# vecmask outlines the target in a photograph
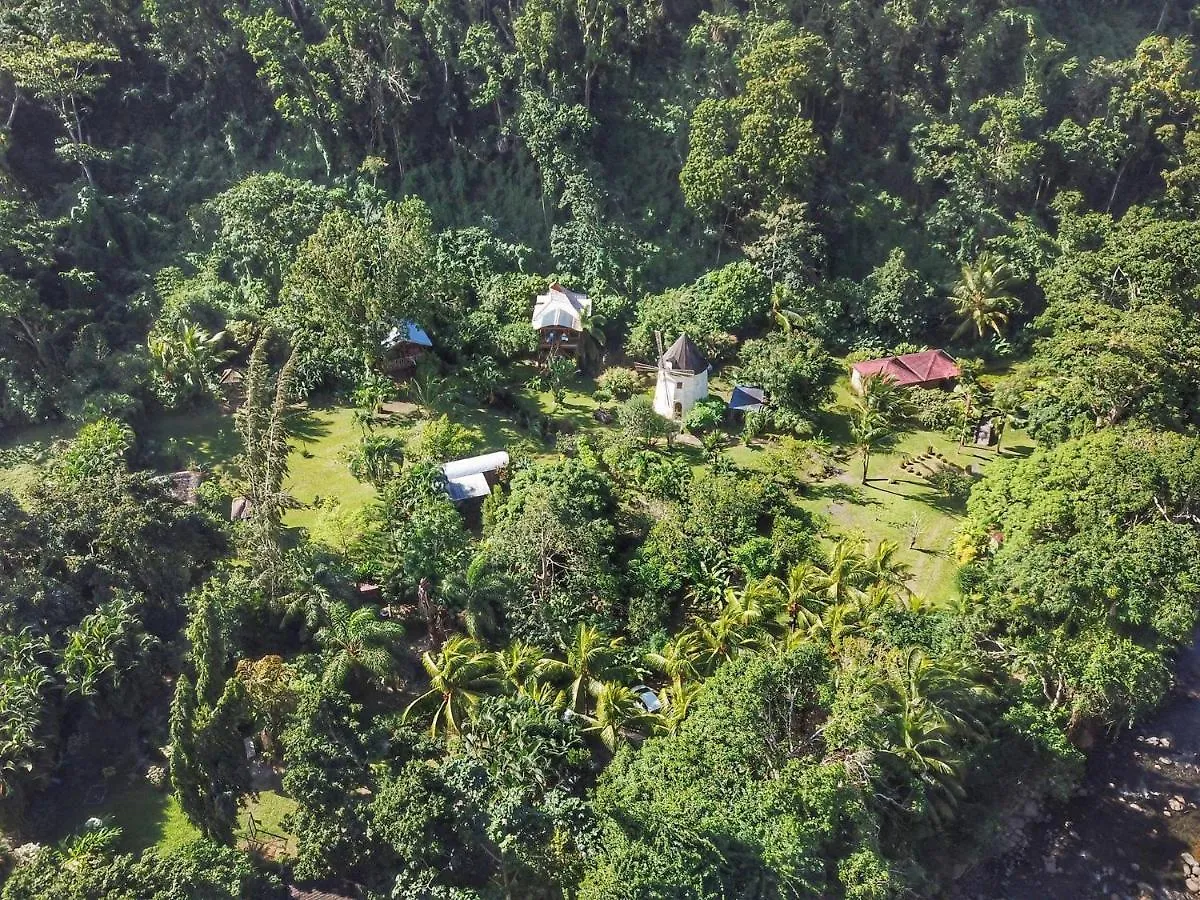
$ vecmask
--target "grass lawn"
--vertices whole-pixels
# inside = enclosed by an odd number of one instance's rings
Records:
[[[118,848],[125,852],[136,853],[149,849],[169,852],[198,838],[200,834],[187,819],[177,800],[169,792],[157,790],[142,777],[123,785],[111,784],[103,801],[94,805],[81,805],[63,837],[81,830],[88,818],[99,818],[107,825],[121,828],[121,833]]]
[[[283,818],[298,807],[296,801],[275,791],[267,790],[259,792],[238,814],[238,835],[244,843],[250,839],[250,820],[252,815],[257,831],[257,839],[274,859],[294,856],[297,851],[296,838],[284,831]]]
[[[800,504],[829,520],[832,535],[862,535],[870,543],[888,539],[901,547],[901,557],[913,570],[912,588],[916,593],[933,599],[943,599],[954,595],[956,563],[953,557],[953,544],[965,509],[947,499],[921,479],[900,469],[903,459],[925,453],[931,446],[960,468],[972,465],[983,471],[998,458],[1026,455],[1034,450],[1032,442],[1024,434],[1010,427],[1005,433],[1002,452],[969,446],[963,448],[941,432],[913,431],[900,434],[892,446],[871,456],[868,483],[861,484],[861,460],[855,456],[844,461],[844,474],[814,485]],[[849,429],[849,407],[852,396],[845,381],[839,383],[835,404],[827,409],[820,423],[823,434],[835,441],[846,441]],[[739,448],[753,463],[755,449]],[[913,550],[908,548],[916,533]]]

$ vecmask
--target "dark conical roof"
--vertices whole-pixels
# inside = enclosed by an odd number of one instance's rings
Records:
[[[678,338],[663,355],[661,359],[661,363],[670,363],[673,369],[698,373],[706,371],[710,364],[696,345],[685,334],[681,334]]]

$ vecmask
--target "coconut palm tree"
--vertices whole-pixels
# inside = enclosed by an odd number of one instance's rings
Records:
[[[585,717],[588,724],[582,732],[596,737],[610,752],[615,752],[619,745],[634,735],[642,735],[651,728],[655,717],[648,713],[632,689],[618,682],[606,681],[598,686],[595,696],[596,701],[594,714]]]
[[[579,352],[581,368],[586,368],[600,361],[607,339],[605,330],[608,324],[607,316],[593,311],[584,313],[581,317],[582,333]]]
[[[879,413],[866,405],[862,405],[851,425],[851,448],[862,459],[862,472],[861,483],[865,485],[868,481],[869,464],[872,453],[888,442],[894,435],[892,427]]]
[[[566,662],[548,658],[542,668],[541,677],[553,683],[569,682],[565,688],[569,708],[577,714],[585,714],[589,705],[589,697],[595,694],[605,681],[627,677],[631,674],[621,657],[624,646],[624,638],[610,636],[596,626],[580,622],[570,641],[564,646]]]
[[[448,640],[437,656],[427,652],[422,655],[422,664],[430,680],[430,689],[411,703],[402,716],[406,720],[415,712],[433,711],[429,733],[434,737],[443,732],[450,736],[457,736],[466,717],[482,697],[499,691],[503,682],[495,675],[495,657],[482,649],[476,641],[466,636],[456,635]]]
[[[859,408],[872,410],[884,424],[895,426],[912,416],[914,411],[910,392],[892,378],[879,375],[872,375],[863,379],[861,396],[858,401]]]
[[[686,717],[694,700],[698,694],[701,686],[697,680],[680,684],[670,684],[658,695],[663,707],[658,716],[658,724],[660,728],[668,733],[675,733]]]
[[[873,574],[864,555],[861,540],[844,537],[836,542],[827,559],[813,578],[813,591],[828,604],[843,603],[857,603],[872,580]]]
[[[906,708],[893,718],[888,729],[890,743],[882,752],[899,762],[916,777],[924,800],[922,804],[935,824],[942,824],[953,818],[959,800],[965,793],[962,783],[962,764],[948,738],[947,724],[932,711]]]
[[[699,676],[696,666],[697,659],[702,649],[698,635],[694,631],[686,630],[678,634],[658,651],[646,654],[643,659],[646,665],[667,677],[671,687],[677,690],[681,689],[683,684],[697,680]]]
[[[520,640],[516,640],[506,648],[494,654],[496,673],[503,682],[518,695],[526,695],[539,686],[538,677],[544,670],[548,658],[540,648]]]
[[[328,684],[342,686],[352,673],[367,672],[379,678],[384,678],[393,672],[395,661],[390,648],[404,636],[404,629],[401,623],[379,619],[378,610],[372,607],[362,607],[352,612],[345,603],[333,603],[328,610],[328,624],[317,631],[315,638],[328,655],[323,678]]]
[[[973,328],[981,339],[989,329],[999,338],[1017,302],[1011,291],[1018,277],[1011,265],[993,253],[985,252],[978,257],[974,265],[962,265],[960,278],[951,291],[950,299],[957,315],[963,320],[954,334],[956,338]]]
[[[700,646],[697,667],[702,674],[710,674],[724,662],[744,653],[760,650],[766,645],[766,634],[760,621],[747,622],[742,610],[732,604],[722,609],[716,618],[710,621],[695,617],[692,628]]]
[[[817,592],[817,586],[821,584],[825,573],[809,560],[794,565],[789,572],[786,582],[776,579],[776,583],[783,602],[782,613],[786,621],[789,632],[805,629],[820,618],[826,602]]]
[[[873,551],[865,558],[865,566],[874,581],[874,586],[880,588],[889,596],[908,596],[911,592],[907,584],[912,577],[912,569],[908,564],[898,559],[899,547],[895,542],[883,540],[876,544]]]
[[[958,661],[935,662],[921,648],[912,648],[895,659],[891,676],[875,688],[884,709],[890,714],[885,727],[886,753],[905,765],[921,783],[926,807],[936,822],[952,817],[958,799],[962,796],[961,763],[954,745],[955,740],[981,740],[985,737],[982,724],[973,710],[992,693],[972,668]]]

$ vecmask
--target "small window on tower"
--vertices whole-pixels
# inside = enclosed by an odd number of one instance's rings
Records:
[[[682,390],[683,386],[683,382],[681,381],[677,381],[676,384],[676,389]]]

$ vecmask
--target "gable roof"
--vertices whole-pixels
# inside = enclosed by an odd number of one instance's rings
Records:
[[[428,334],[420,325],[410,320],[404,320],[394,326],[381,343],[385,349],[391,349],[402,343],[407,343],[432,349],[433,344]]]
[[[673,370],[688,373],[699,373],[707,371],[709,363],[699,349],[686,334],[681,334],[662,356],[660,360],[660,364]]]
[[[957,377],[961,374],[961,370],[953,358],[942,349],[934,349],[921,352],[882,358],[855,363],[850,368],[864,377],[878,376],[890,379],[902,386],[910,386]]]
[[[536,299],[531,321],[535,329],[554,327],[566,328],[576,331],[583,331],[583,317],[591,313],[592,305],[591,300],[584,294],[566,289],[556,282],[550,285],[546,294],[539,295]]]
[[[734,387],[728,405],[731,409],[744,412],[760,411],[766,408],[766,393],[764,389],[756,386],[739,385]]]

